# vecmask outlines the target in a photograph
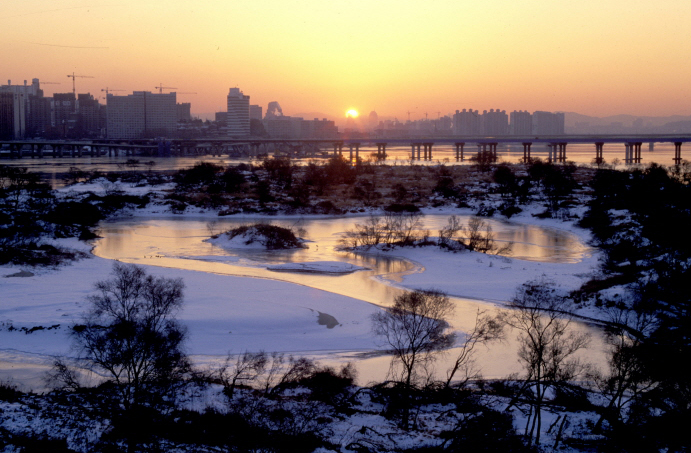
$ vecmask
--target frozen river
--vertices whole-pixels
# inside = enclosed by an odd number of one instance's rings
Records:
[[[391,305],[396,295],[404,290],[402,284],[408,276],[424,277],[429,270],[417,261],[396,256],[396,252],[384,254],[352,254],[337,249],[343,233],[367,218],[359,217],[316,219],[277,218],[270,221],[276,225],[302,228],[309,247],[305,249],[278,251],[240,249],[228,250],[203,241],[210,236],[242,224],[266,221],[266,218],[221,219],[213,220],[184,217],[115,220],[103,223],[93,253],[100,257],[132,263],[196,271],[215,274],[277,280],[325,291],[379,306]],[[580,262],[592,252],[577,236],[564,230],[525,224],[490,220],[497,241],[514,242],[512,258],[519,261],[545,263],[564,266]],[[287,352],[312,356],[324,363],[340,363],[355,359],[363,382],[384,379],[390,357],[371,354],[372,350],[349,348],[347,342],[339,351],[324,351],[320,345]],[[517,346],[514,333],[508,333],[506,340],[484,351],[478,361],[484,376],[500,378],[520,369],[516,359]],[[500,305],[469,298],[452,297],[457,307],[451,325],[459,332],[471,330],[478,308],[495,314],[506,309]],[[340,262],[362,267],[367,269],[347,274],[331,275],[312,273],[275,272],[267,268],[278,264],[306,262]],[[426,215],[423,226],[434,237],[447,220],[447,215]],[[590,360],[601,362],[602,348],[600,336],[596,334],[587,355]],[[577,323],[575,329],[597,332],[592,326]],[[197,357],[198,361],[213,361],[214,357]],[[447,361],[454,355],[452,350],[446,354]],[[438,365],[439,370],[446,369],[442,360]],[[369,319],[361,319],[362,324],[369,323]],[[285,344],[290,344],[290,338],[285,338]]]

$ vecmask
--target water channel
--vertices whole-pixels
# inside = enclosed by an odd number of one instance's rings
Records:
[[[320,218],[271,218],[271,224],[302,228],[310,248],[285,251],[271,251],[242,249],[228,250],[203,241],[210,236],[242,224],[266,221],[266,218],[214,219],[186,217],[108,220],[100,225],[100,238],[96,243],[93,253],[100,257],[133,263],[199,271],[217,274],[280,280],[343,295],[381,306],[388,306],[403,289],[397,285],[406,274],[425,272],[424,267],[391,254],[354,254],[337,249],[344,232],[353,228],[355,223],[364,221],[366,217]],[[516,259],[554,263],[576,263],[592,251],[575,236],[567,231],[524,224],[491,220],[497,241],[510,241],[514,243],[512,257]],[[321,363],[334,364],[355,359],[362,383],[384,379],[389,362],[389,356],[347,351],[298,351],[319,359]],[[485,377],[499,378],[520,370],[516,357],[518,347],[514,333],[508,333],[505,341],[483,351],[478,363]],[[312,273],[272,272],[267,265],[316,261],[344,262],[369,269],[348,274],[330,275]],[[451,325],[457,331],[471,330],[478,308],[495,314],[506,308],[477,300],[452,297],[457,307]],[[597,328],[583,323],[576,323],[576,329],[593,333],[594,339],[588,351],[583,353],[590,361],[601,362],[603,345]],[[426,215],[423,228],[435,232],[447,222],[447,215]],[[445,355],[448,361],[454,355],[452,350]],[[442,361],[437,368],[446,369]]]

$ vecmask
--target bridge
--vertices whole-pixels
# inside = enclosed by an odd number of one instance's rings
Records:
[[[432,160],[434,145],[454,146],[456,161],[465,160],[466,146],[476,146],[478,155],[484,155],[496,161],[498,144],[518,144],[523,146],[523,161],[528,162],[532,158],[531,149],[534,144],[546,144],[548,148],[548,162],[567,162],[567,145],[589,143],[594,145],[594,162],[603,163],[603,144],[623,144],[625,148],[624,164],[640,163],[642,143],[648,143],[651,151],[656,143],[671,143],[675,145],[674,164],[680,164],[682,144],[691,142],[691,134],[649,134],[644,135],[623,135],[477,136],[356,138],[306,139],[253,138],[169,139],[147,139],[131,140],[103,139],[66,141],[62,140],[0,140],[0,157],[19,158],[29,156],[33,158],[53,157],[116,156],[122,153],[126,155],[164,156],[217,155],[255,156],[268,153],[270,149],[286,151],[288,155],[305,156],[320,154],[344,155],[344,150],[349,153],[350,162],[358,162],[361,146],[377,146],[377,159],[386,159],[386,146],[411,146],[411,160]]]

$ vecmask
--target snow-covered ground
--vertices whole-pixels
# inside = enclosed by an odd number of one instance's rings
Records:
[[[370,303],[330,292],[277,280],[240,277],[188,270],[145,266],[151,274],[183,279],[186,285],[184,309],[178,318],[189,328],[188,351],[198,363],[207,363],[227,354],[259,349],[311,355],[318,358],[339,357],[338,353],[375,350],[380,346],[370,331],[369,316],[380,308]],[[96,256],[54,269],[33,269],[10,266],[0,267],[0,380],[11,378],[29,388],[42,388],[36,370],[50,365],[53,356],[74,356],[76,352],[70,350],[70,327],[78,322],[89,304],[85,301],[97,281],[108,279],[113,262]],[[577,263],[549,263],[469,252],[448,252],[435,247],[397,248],[389,252],[369,251],[403,258],[417,264],[412,272],[377,277],[388,284],[404,288],[439,289],[453,296],[480,300],[495,305],[510,300],[519,284],[544,276],[569,289],[575,289],[596,270],[597,254],[588,251]],[[276,271],[330,273],[335,275],[356,271],[358,267],[348,263],[315,261],[272,265],[266,268]],[[589,239],[587,232],[565,222],[537,219],[526,213],[513,221],[566,229],[585,242]],[[469,214],[461,210],[445,208],[426,211],[438,214]],[[36,274],[29,277],[6,277],[22,270]],[[67,245],[84,249],[89,246],[69,240]],[[156,216],[153,207],[136,216]]]

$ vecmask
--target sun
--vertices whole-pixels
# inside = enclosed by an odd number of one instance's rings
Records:
[[[357,118],[359,115],[358,111],[354,109],[351,109],[346,112],[346,117],[349,118]]]

